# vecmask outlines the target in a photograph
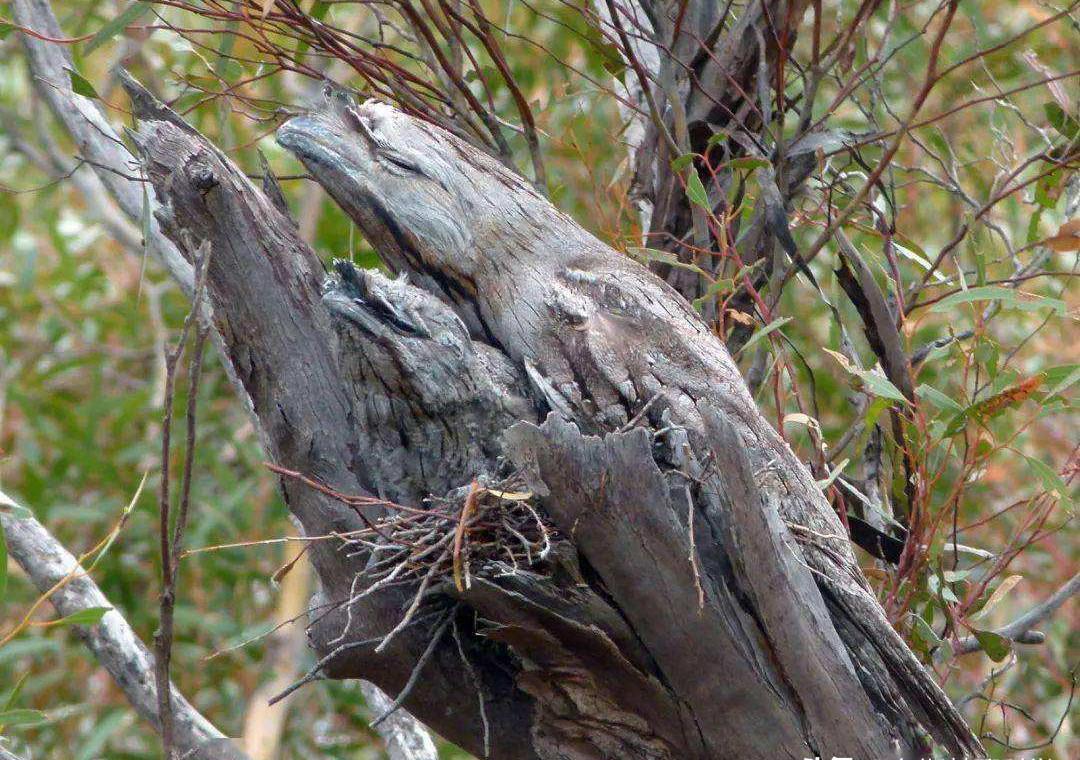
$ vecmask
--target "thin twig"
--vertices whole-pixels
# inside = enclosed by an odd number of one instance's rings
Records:
[[[371,727],[375,728],[401,707],[408,698],[416,684],[424,667],[432,657],[438,644],[450,623],[456,615],[459,605],[454,605],[446,614],[429,641],[424,651],[413,668],[405,685],[392,704],[385,712],[370,723]]]

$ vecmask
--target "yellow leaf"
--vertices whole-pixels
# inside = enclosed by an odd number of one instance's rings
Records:
[[[822,349],[834,358],[846,371],[851,372],[853,371],[853,366],[846,356],[840,353],[824,348]]]
[[[275,2],[275,0],[262,0],[262,6],[261,11],[263,19],[267,17]]]
[[[1011,575],[1004,580],[995,590],[987,602],[980,611],[971,618],[971,620],[976,620],[985,616],[989,611],[993,607],[1001,601],[1018,582],[1022,579],[1022,575]]]
[[[525,501],[533,497],[533,493],[529,491],[503,491],[488,489],[488,492],[498,498],[508,501]]]
[[[743,312],[729,308],[726,313],[730,318],[737,322],[746,326],[752,326],[756,323],[753,317]]]

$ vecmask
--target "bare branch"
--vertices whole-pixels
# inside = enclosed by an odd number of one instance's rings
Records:
[[[152,656],[121,613],[112,605],[74,557],[33,517],[21,518],[11,511],[23,509],[0,490],[0,524],[5,534],[10,553],[40,592],[44,593],[59,585],[48,598],[60,616],[69,616],[82,610],[105,607],[111,608],[95,626],[75,626],[79,636],[121,689],[138,714],[160,730]],[[170,687],[175,723],[175,745],[185,754],[229,760],[244,760],[245,756],[177,691],[174,685]]]
[[[1045,601],[1037,605],[1010,623],[993,632],[1018,643],[1037,644],[1045,639],[1034,628],[1051,616],[1080,590],[1080,572],[1078,572]],[[968,636],[952,644],[952,656],[959,656],[982,650],[975,636]]]

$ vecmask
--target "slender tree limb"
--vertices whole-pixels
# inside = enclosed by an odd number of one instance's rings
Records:
[[[438,760],[438,751],[429,733],[411,714],[402,709],[397,709],[374,727],[385,743],[385,749],[389,760]],[[386,693],[370,682],[360,680],[361,690],[372,714],[379,715],[387,714],[394,703]]]
[[[1080,571],[1044,601],[1010,623],[993,632],[1018,643],[1038,644],[1043,642],[1044,638],[1032,629],[1046,620],[1080,591]],[[952,655],[958,656],[975,652],[982,649],[974,635],[963,638],[952,644]]]
[[[97,625],[74,627],[77,633],[99,662],[111,675],[137,713],[160,731],[161,723],[159,719],[152,655],[122,615],[109,601],[72,555],[33,517],[20,518],[10,511],[20,506],[0,490],[0,524],[5,534],[10,554],[42,594],[68,577],[72,578],[51,593],[49,600],[60,616],[68,616],[85,609],[110,607]],[[246,756],[232,746],[229,739],[194,708],[175,687],[171,686],[175,733],[175,745],[185,756],[245,760]]]
[[[80,154],[92,160],[96,175],[91,181],[89,174],[76,184],[88,197],[88,203],[95,203],[93,190],[103,187],[112,195],[123,214],[136,225],[142,225],[144,212],[152,212],[145,229],[148,233],[145,247],[160,260],[172,278],[190,296],[194,287],[194,270],[176,244],[163,234],[153,212],[157,207],[153,191],[145,197],[143,184],[127,178],[136,162],[96,104],[72,90],[67,69],[74,66],[66,46],[42,40],[41,35],[59,38],[64,36],[48,0],[13,0],[12,13],[18,24],[39,33],[21,35],[28,65],[42,96],[55,116],[79,148]],[[252,406],[252,402],[224,346],[222,336],[214,329],[211,336],[233,388],[257,430],[264,448],[268,446],[265,431]],[[402,712],[396,723],[387,727],[384,736],[388,746],[407,745],[425,746],[432,742],[423,725]],[[373,696],[379,693],[377,686],[364,683],[363,688]],[[125,235],[121,241],[130,244],[130,238]],[[209,306],[204,304],[204,309],[209,317]],[[407,738],[409,730],[415,735]]]
[[[22,36],[27,61],[40,93],[54,114],[74,141],[80,154],[97,169],[98,177],[128,217],[137,220],[141,219],[145,203],[143,189],[139,183],[127,178],[126,174],[133,173],[133,157],[94,102],[72,90],[68,70],[75,66],[66,47],[24,32]],[[147,244],[186,293],[190,293],[194,283],[192,269],[175,245],[161,234],[155,219],[149,221],[150,233]],[[11,7],[15,22],[50,38],[64,37],[48,0],[13,0]]]

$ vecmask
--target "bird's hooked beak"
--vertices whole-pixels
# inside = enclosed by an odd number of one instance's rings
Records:
[[[278,129],[276,137],[279,144],[296,156],[339,203],[356,194],[369,192],[375,162],[374,147],[369,130],[351,129],[340,115],[329,113],[313,113],[295,117],[286,122]]]

